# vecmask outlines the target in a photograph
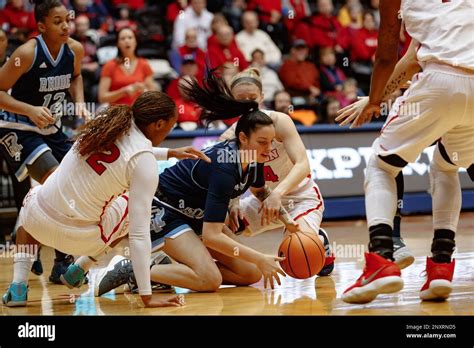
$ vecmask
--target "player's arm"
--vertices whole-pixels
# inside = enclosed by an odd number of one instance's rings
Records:
[[[202,152],[198,150],[191,146],[187,146],[173,149],[167,148],[162,148],[154,147],[152,151],[154,156],[157,161],[161,161],[166,160],[171,158],[175,158],[180,160],[187,159],[192,159],[197,160],[201,159],[209,163],[211,162],[211,159]]]
[[[404,56],[398,61],[385,87],[383,97],[384,102],[397,90],[407,85],[415,73],[419,72],[421,68],[417,61],[416,50],[418,46],[418,43],[413,38],[408,49]],[[357,101],[338,111],[338,117],[336,118],[336,122],[340,122],[340,126],[344,126],[351,123],[362,111],[369,102],[369,97],[359,97]]]
[[[284,274],[275,262],[281,259],[270,255],[265,255],[236,241],[223,232],[226,227],[224,223],[227,214],[227,210],[230,200],[230,192],[232,192],[236,183],[235,179],[231,174],[218,170],[212,170],[209,180],[209,185],[205,208],[202,238],[205,246],[233,258],[238,257],[245,261],[255,264],[260,270],[264,276],[266,282],[268,279],[273,289],[273,277],[280,284],[278,273]]]
[[[273,195],[277,194],[279,198],[289,192],[295,187],[311,173],[309,162],[306,152],[306,149],[292,119],[286,114],[278,112],[273,112],[278,115],[276,124],[275,122],[276,133],[282,142],[285,149],[290,159],[294,165],[288,174],[278,185],[272,192]]]
[[[154,158],[152,154],[148,153],[143,153],[138,155],[130,161],[129,165],[130,181],[130,188],[128,205],[129,213],[129,238],[130,252],[133,268],[141,298],[146,307],[178,306],[179,302],[176,297],[169,297],[160,299],[152,295],[150,280],[150,268],[151,242],[149,233],[152,201],[154,193],[158,184],[158,176],[157,167],[149,164],[154,162]]]
[[[7,93],[13,87],[20,77],[28,71],[33,63],[35,47],[36,44],[34,40],[30,40],[15,50],[10,58],[0,70],[0,109],[21,115],[24,115],[28,117],[40,128],[53,124],[55,121],[49,109],[45,107],[37,107],[17,100]]]
[[[69,91],[74,102],[76,106],[77,116],[82,117],[87,121],[90,117],[90,113],[85,106],[84,93],[83,81],[82,74],[82,62],[84,55],[84,51],[83,47],[80,43],[73,39],[69,39],[68,44],[71,49],[74,53],[74,70],[70,88],[69,87]]]
[[[380,16],[381,20],[378,38],[378,44],[376,52],[375,59],[370,88],[369,101],[360,114],[354,121],[351,127],[357,127],[371,120],[375,116],[379,116],[384,93],[385,87],[393,71],[398,59],[399,36],[401,24],[401,19],[397,18],[400,7],[401,0],[380,0]]]
[[[232,126],[227,129],[224,133],[223,132],[219,138],[219,141],[223,141],[235,138],[235,131],[237,123],[236,121]]]

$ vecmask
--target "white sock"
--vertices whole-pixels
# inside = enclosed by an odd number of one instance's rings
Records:
[[[37,257],[33,254],[21,252],[19,253],[15,253],[13,260],[14,264],[13,265],[13,283],[28,283],[29,274],[33,263],[36,258]]]
[[[365,184],[365,202],[368,227],[380,224],[387,224],[393,228],[393,219],[396,213],[397,205],[397,191],[395,178],[401,169],[390,165],[380,159],[377,155],[373,154],[369,160],[366,171]]]
[[[434,229],[447,229],[456,232],[462,203],[462,198],[461,187],[458,172],[458,167],[448,163],[444,160],[439,152],[438,146],[436,147],[430,167],[430,175],[431,191],[433,207],[433,221]]]
[[[75,262],[75,264],[79,265],[84,271],[84,273],[88,272],[89,270],[96,261],[92,260],[90,257],[86,256],[80,256]]]

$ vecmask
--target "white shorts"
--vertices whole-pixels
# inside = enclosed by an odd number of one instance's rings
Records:
[[[98,223],[81,221],[81,222],[69,219],[50,207],[48,203],[43,201],[38,193],[43,186],[39,185],[31,189],[27,196],[25,197],[19,217],[20,225],[34,238],[42,244],[52,247],[65,253],[73,255],[98,256],[109,249],[110,244],[128,234],[128,197],[124,195],[118,197],[108,206],[104,210]]]
[[[312,180],[308,180],[308,184],[304,186],[296,191],[282,197],[282,204],[292,218],[297,222],[298,219],[304,219],[311,229],[318,232],[323,217],[324,205],[323,199],[318,187]],[[244,234],[248,236],[253,236],[272,229],[279,228],[284,229],[284,224],[280,221],[275,221],[265,226],[261,226],[261,215],[258,211],[262,203],[253,195],[243,198],[240,202],[241,211],[248,231]]]
[[[411,85],[404,95],[398,98],[392,108],[380,135],[373,143],[373,149],[376,154],[383,156],[396,154],[409,163],[414,162],[424,149],[432,144],[440,138],[451,161],[457,166],[468,168],[474,161],[474,75],[447,65],[428,63],[423,73],[416,74]]]

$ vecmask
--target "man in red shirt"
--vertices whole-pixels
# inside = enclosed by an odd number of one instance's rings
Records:
[[[247,68],[249,64],[245,59],[243,54],[238,47],[234,39],[234,35],[233,30],[229,25],[223,25],[218,28],[217,35],[218,45],[213,45],[208,48],[208,56],[212,69],[223,65],[224,63],[229,62],[233,64],[238,67],[239,71],[241,71]]]
[[[310,103],[314,101],[314,99],[320,95],[319,71],[314,64],[306,60],[308,56],[309,52],[308,46],[304,40],[296,40],[293,45],[290,51],[290,58],[284,61],[279,73],[281,81],[291,96],[299,96],[309,98]]]

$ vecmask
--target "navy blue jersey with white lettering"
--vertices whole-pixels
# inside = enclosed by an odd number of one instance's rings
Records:
[[[63,112],[65,100],[73,78],[74,68],[74,54],[68,44],[63,44],[57,57],[56,60],[53,59],[43,38],[40,34],[39,36],[35,37],[36,43],[34,60],[29,70],[20,77],[12,88],[11,95],[17,100],[31,105],[48,107],[56,120],[59,120]],[[28,117],[9,112],[4,112],[3,120],[9,123],[19,123],[28,126],[35,126]],[[9,124],[2,124],[2,127],[9,128]],[[18,128],[14,124],[12,128]],[[29,130],[25,128],[20,129]]]
[[[211,164],[201,160],[183,160],[168,168],[160,175],[157,196],[159,200],[161,195],[165,196],[166,200],[160,199],[164,202],[188,216],[196,218],[203,218],[205,222],[224,222],[227,212],[230,200],[239,196],[247,190],[250,186],[258,188],[264,186],[263,165],[255,162],[250,163],[244,173],[242,168],[237,144],[233,141],[224,141],[202,151],[212,160]]]

